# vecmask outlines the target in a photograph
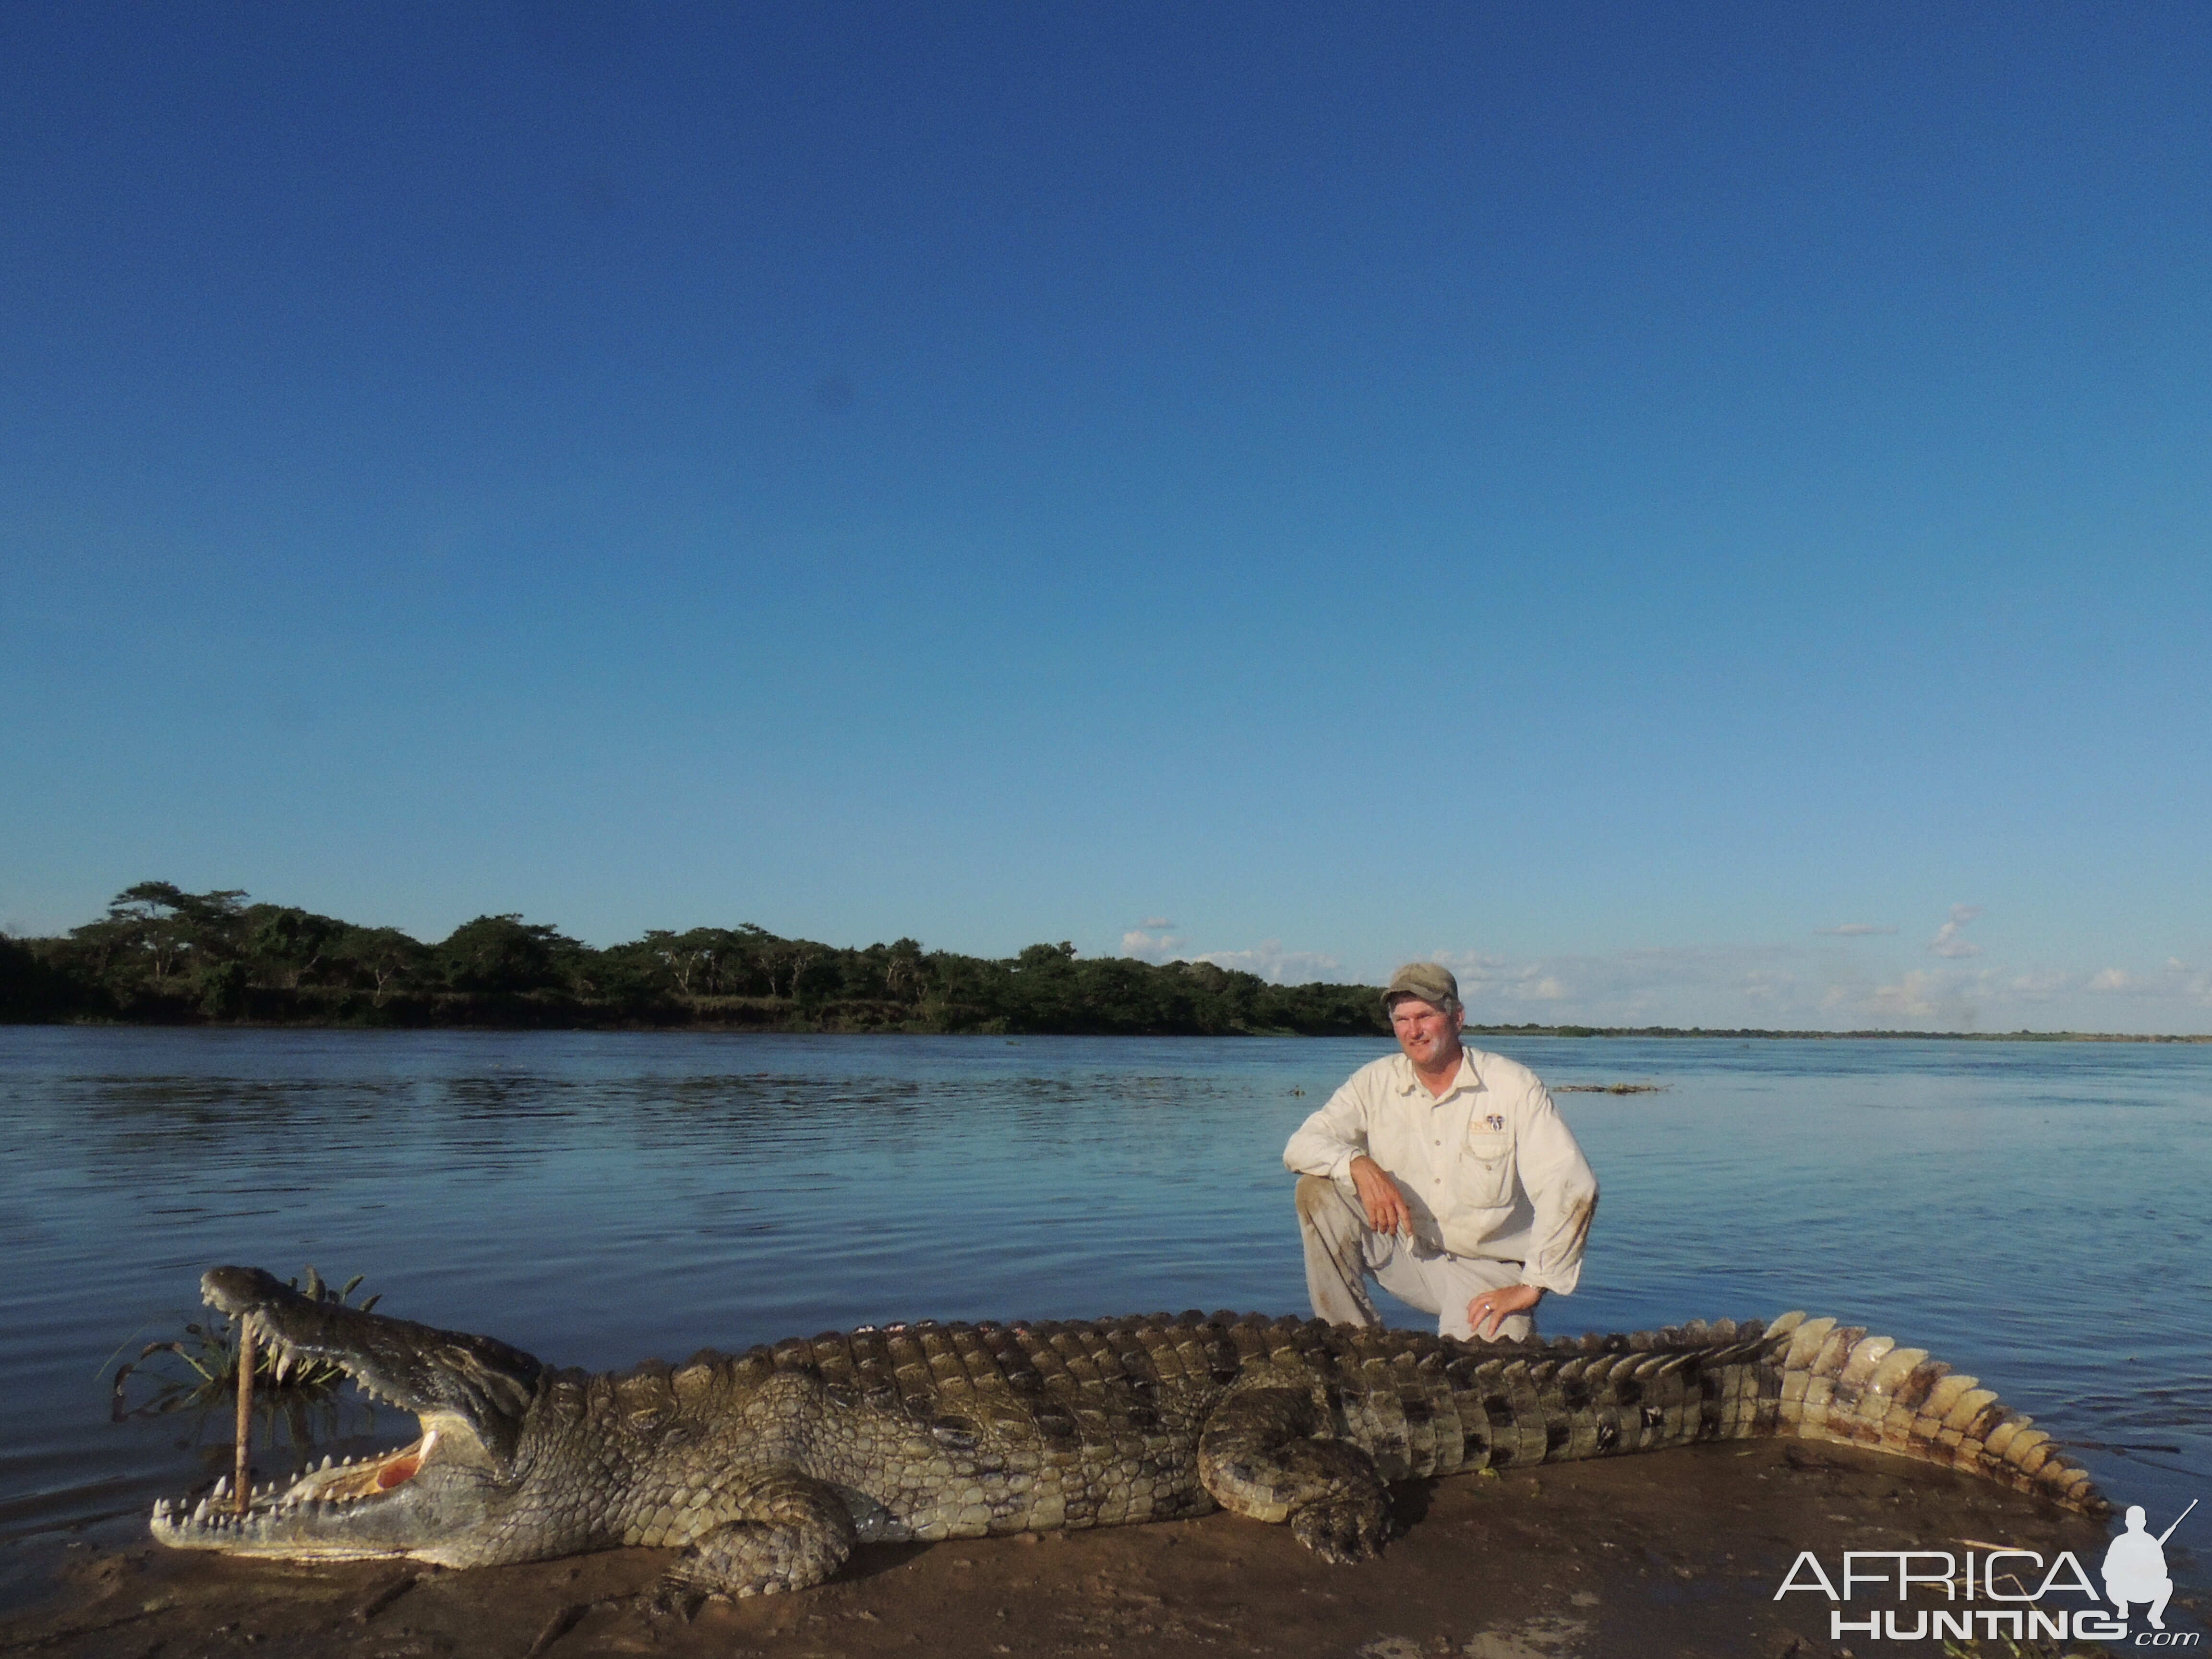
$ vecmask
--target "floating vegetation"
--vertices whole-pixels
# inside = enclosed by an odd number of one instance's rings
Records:
[[[118,1366],[112,1382],[111,1420],[119,1422],[192,1410],[204,1416],[235,1399],[239,1382],[240,1342],[237,1320],[204,1316],[185,1322],[181,1337],[146,1343],[136,1358]],[[272,1444],[276,1421],[283,1420],[295,1447],[311,1444],[318,1422],[333,1432],[338,1425],[339,1389],[347,1374],[335,1364],[311,1359],[283,1361],[271,1346],[259,1346],[253,1357],[253,1410],[268,1425]],[[350,1299],[365,1276],[358,1273],[341,1285],[331,1286],[309,1265],[304,1268],[305,1285],[296,1278],[287,1284],[311,1298],[370,1311],[380,1298],[380,1292],[354,1304]]]

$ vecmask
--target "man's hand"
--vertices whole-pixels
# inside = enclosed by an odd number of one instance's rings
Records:
[[[1359,1153],[1352,1162],[1347,1170],[1363,1205],[1369,1227],[1375,1232],[1403,1237],[1412,1234],[1412,1212],[1396,1185],[1371,1157]]]
[[[1522,1284],[1481,1292],[1469,1301],[1468,1314],[1469,1324],[1477,1336],[1487,1339],[1495,1335],[1498,1326],[1504,1318],[1534,1309],[1545,1292],[1540,1287]]]

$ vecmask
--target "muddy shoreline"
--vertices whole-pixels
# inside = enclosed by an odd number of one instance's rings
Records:
[[[690,1623],[647,1620],[632,1600],[662,1572],[666,1552],[628,1550],[507,1568],[449,1573],[395,1562],[304,1566],[159,1550],[133,1522],[16,1547],[0,1581],[0,1651],[86,1659],[202,1659],[360,1654],[365,1659],[582,1659],[592,1655],[744,1656],[763,1659],[931,1654],[971,1659],[1098,1655],[1339,1655],[1371,1659],[1601,1659],[1609,1655],[1783,1656],[1832,1653],[1828,1602],[1818,1594],[1774,1595],[1802,1549],[1836,1564],[1844,1550],[1964,1549],[1966,1540],[2077,1554],[2094,1574],[2108,1529],[1985,1483],[1846,1447],[1761,1441],[1717,1444],[1511,1474],[1410,1483],[1395,1490],[1400,1534],[1379,1562],[1333,1569],[1308,1554],[1287,1532],[1218,1514],[1195,1520],[1037,1537],[864,1547],[833,1583],[798,1595],[708,1604]],[[2170,1629],[2202,1630],[2201,1575],[2178,1552]],[[1862,1644],[1859,1651],[1941,1652],[1939,1643]]]

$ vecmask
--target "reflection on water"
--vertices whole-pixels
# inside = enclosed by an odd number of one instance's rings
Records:
[[[1370,1042],[236,1032],[0,1030],[0,1115],[6,1126],[0,1229],[10,1266],[0,1295],[0,1536],[143,1507],[202,1478],[189,1423],[106,1423],[107,1369],[191,1316],[198,1272],[222,1261],[368,1277],[391,1313],[502,1337],[557,1363],[605,1366],[865,1322],[1223,1308],[1304,1310],[1303,1280],[1279,1148],[1292,1127],[1378,1046]],[[2212,1488],[2211,1048],[2137,1045],[1492,1040],[1556,1083],[1658,1082],[1662,1093],[1561,1097],[1605,1188],[1583,1291],[1544,1310],[1554,1333],[1812,1308],[1893,1334],[1980,1376],[2081,1452],[2109,1491],[2168,1515]]]

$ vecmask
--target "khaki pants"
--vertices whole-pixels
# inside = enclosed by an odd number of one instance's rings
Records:
[[[1328,1322],[1373,1326],[1382,1323],[1364,1280],[1370,1275],[1394,1297],[1416,1309],[1437,1316],[1439,1334],[1464,1339],[1473,1336],[1467,1305],[1478,1292],[1519,1284],[1522,1264],[1488,1258],[1418,1254],[1414,1246],[1392,1236],[1371,1231],[1357,1196],[1325,1176],[1304,1176],[1297,1182],[1295,1197],[1303,1240],[1310,1298],[1315,1316]],[[1524,1313],[1501,1320],[1495,1336],[1518,1340],[1534,1334],[1534,1320]]]

